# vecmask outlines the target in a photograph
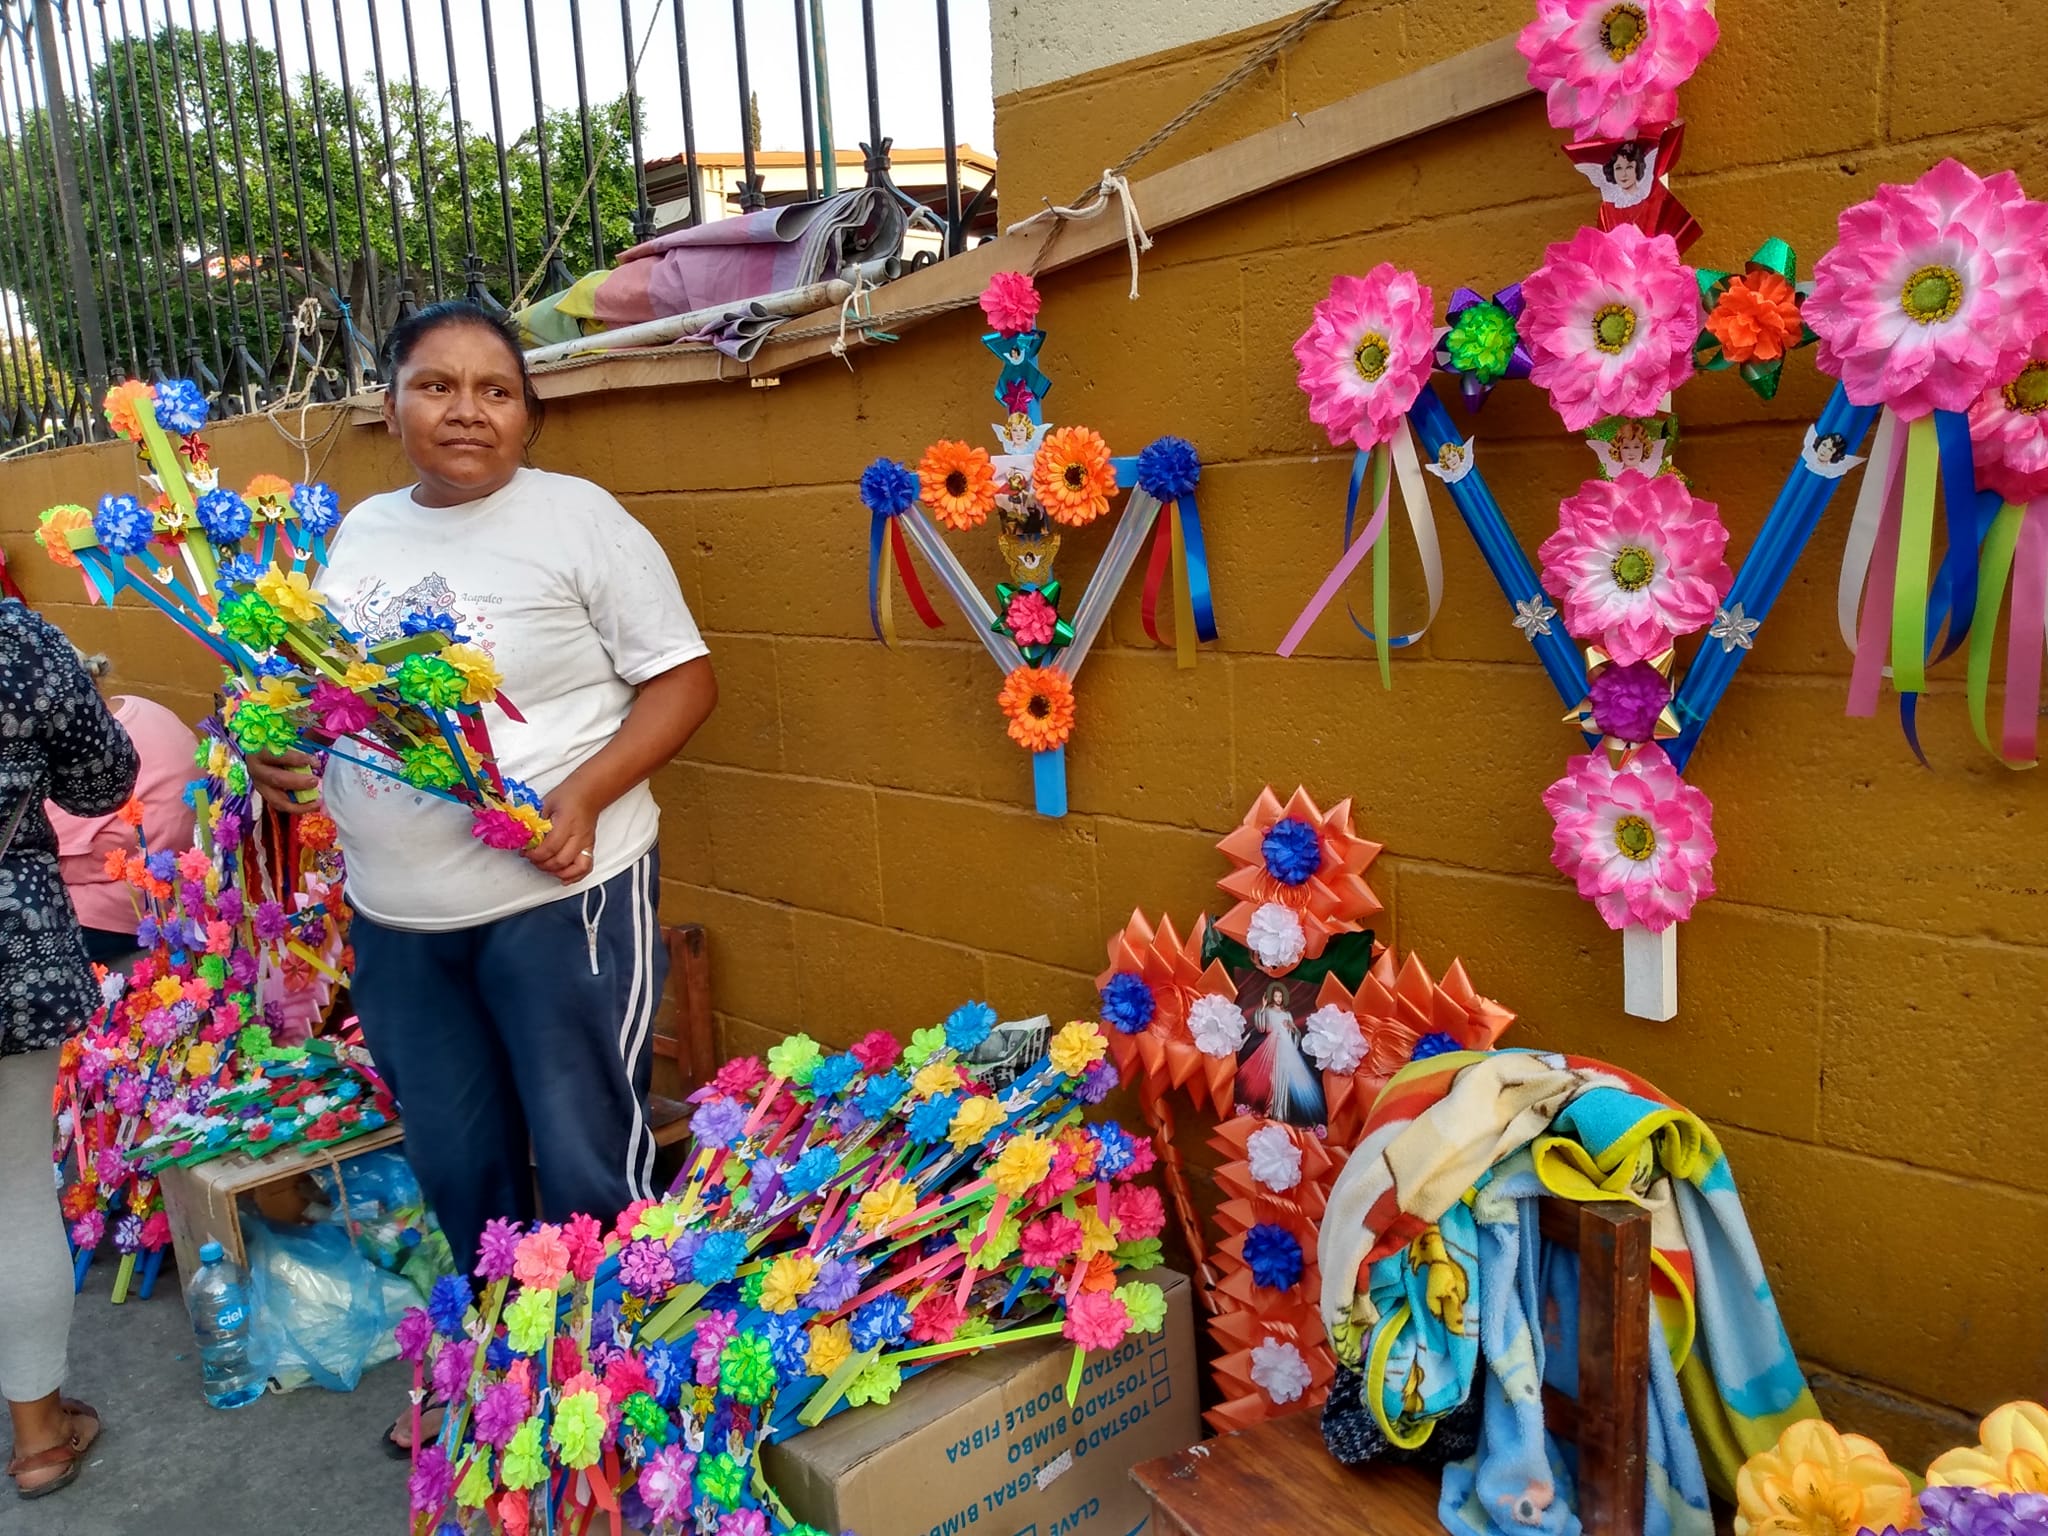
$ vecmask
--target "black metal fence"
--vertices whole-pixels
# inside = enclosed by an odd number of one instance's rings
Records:
[[[704,161],[732,159],[699,146],[738,139],[739,176],[723,180],[740,210],[835,190],[845,161],[833,134],[827,20],[859,9],[866,94],[859,174],[929,212],[935,256],[957,252],[993,222],[993,169],[962,185],[949,0],[915,0],[935,45],[944,170],[913,194],[892,180],[874,0],[789,0],[792,27],[771,59],[747,40],[748,1],[696,0],[584,0],[196,0],[0,0],[0,453],[105,437],[94,403],[119,377],[192,376],[231,414],[264,408],[292,388],[332,400],[378,380],[381,336],[409,306],[463,293],[495,309],[563,288],[656,230],[643,138],[652,105],[679,132],[684,192],[668,224],[720,216],[706,204]],[[762,174],[757,86],[779,70],[800,97],[804,183],[771,188]],[[700,124],[693,92],[707,68],[736,71],[737,123]],[[566,47],[574,55],[574,96],[544,88]],[[598,100],[589,86],[594,65],[614,73],[623,63],[623,90]]]

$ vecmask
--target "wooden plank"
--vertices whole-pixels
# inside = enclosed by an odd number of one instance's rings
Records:
[[[1634,1536],[1643,1529],[1647,1446],[1647,1397],[1650,1312],[1650,1218],[1642,1209],[1622,1202],[1598,1202],[1579,1206],[1579,1279],[1580,1293],[1577,1436],[1578,1455],[1578,1511],[1586,1536]]]
[[[1155,236],[1187,221],[1528,95],[1525,63],[1508,35],[1310,112],[1132,183],[1133,198],[1148,231]],[[973,299],[998,270],[1054,272],[1124,245],[1123,220],[1114,208],[1087,222],[1046,221],[1015,229],[970,251],[911,273],[874,291],[872,311],[879,328],[897,333],[929,316],[920,312]],[[535,375],[542,398],[562,398],[591,392],[749,378],[765,379],[829,356],[837,338],[837,308],[798,318],[788,329],[797,332],[829,325],[832,333],[769,341],[747,366],[704,349],[671,349],[589,364],[571,363]]]
[[[681,1044],[680,1068],[688,1090],[707,1082],[719,1067],[712,1003],[707,935],[700,924],[681,924],[666,930],[673,966],[681,978],[678,990],[678,1032]]]

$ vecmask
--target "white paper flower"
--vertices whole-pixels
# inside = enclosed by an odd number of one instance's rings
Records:
[[[109,971],[101,981],[101,990],[103,1002],[109,1004],[116,1002],[122,995],[126,988],[127,980],[123,974],[117,971]]]
[[[1338,1004],[1329,1004],[1317,1009],[1306,1021],[1301,1043],[1303,1051],[1322,1069],[1342,1075],[1354,1072],[1365,1056],[1366,1045],[1355,1014]]]
[[[1248,1136],[1246,1146],[1248,1164],[1253,1180],[1263,1187],[1278,1192],[1285,1192],[1295,1187],[1301,1181],[1302,1155],[1300,1148],[1282,1125],[1269,1123]]]
[[[1242,1009],[1228,997],[1211,994],[1198,998],[1189,1010],[1187,1025],[1194,1042],[1203,1053],[1216,1057],[1235,1055],[1247,1036],[1247,1022]]]
[[[1300,919],[1294,910],[1278,903],[1269,902],[1262,905],[1253,913],[1248,926],[1246,944],[1262,968],[1275,971],[1290,968],[1302,959],[1306,945],[1306,935]]]
[[[1252,1350],[1250,1377],[1275,1404],[1286,1404],[1298,1400],[1306,1391],[1312,1380],[1311,1369],[1296,1346],[1283,1340],[1267,1337]]]

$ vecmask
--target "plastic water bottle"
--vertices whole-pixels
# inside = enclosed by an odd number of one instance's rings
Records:
[[[187,1289],[186,1300],[198,1343],[202,1367],[202,1391],[209,1405],[218,1409],[235,1409],[257,1400],[265,1385],[251,1362],[249,1350],[250,1319],[244,1279],[238,1266],[226,1260],[220,1243],[209,1241],[198,1250],[201,1266]]]

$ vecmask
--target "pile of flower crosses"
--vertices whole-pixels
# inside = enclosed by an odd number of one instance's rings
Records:
[[[428,1385],[451,1405],[439,1436],[417,1453],[409,1487],[417,1536],[459,1534],[483,1514],[494,1533],[580,1531],[600,1512],[653,1535],[821,1536],[791,1516],[760,1471],[760,1447],[849,1405],[886,1403],[907,1375],[943,1359],[1011,1342],[1062,1336],[1076,1347],[1067,1393],[1075,1391],[1084,1354],[1164,1326],[1161,1289],[1124,1273],[1156,1265],[1166,1215],[1156,1189],[1131,1182],[1152,1167],[1152,1148],[1114,1123],[1082,1121],[1118,1081],[1099,1025],[1072,1022],[1053,1035],[1047,1056],[999,1090],[979,1082],[967,1057],[996,1024],[989,1006],[970,1002],[905,1045],[879,1031],[837,1054],[795,1035],[759,1057],[729,1061],[696,1096],[686,1163],[666,1199],[629,1206],[608,1230],[587,1216],[526,1229],[495,1221],[484,1234],[477,1278],[448,1277],[399,1325],[400,1352],[415,1363],[415,1402]]]

